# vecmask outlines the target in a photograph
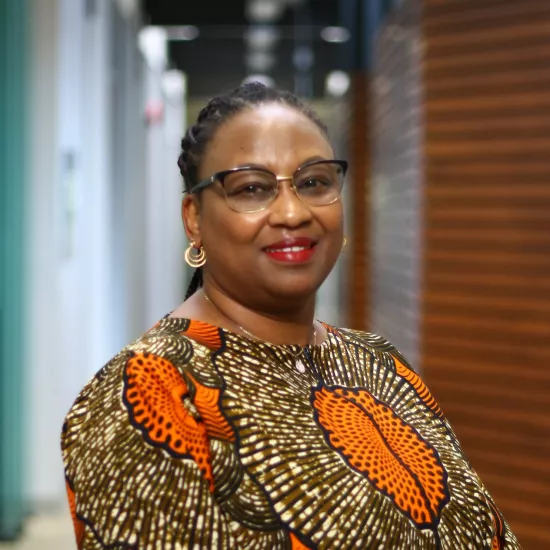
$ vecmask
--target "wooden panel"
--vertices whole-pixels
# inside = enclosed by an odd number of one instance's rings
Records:
[[[350,195],[350,213],[351,223],[348,237],[350,262],[348,291],[346,303],[347,326],[364,330],[368,327],[369,277],[369,253],[370,223],[369,219],[370,205],[370,156],[364,152],[369,150],[369,120],[370,104],[368,90],[369,84],[367,75],[361,71],[353,75],[351,95],[350,142],[349,156],[350,160],[349,175],[347,179],[347,185]]]
[[[542,0],[444,0],[424,0],[423,29],[424,33],[425,161],[426,175],[422,317],[422,365],[427,382],[451,422],[465,450],[526,550],[550,547],[550,271],[550,3]]]

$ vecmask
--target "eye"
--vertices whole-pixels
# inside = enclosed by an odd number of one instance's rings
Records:
[[[317,177],[310,177],[304,180],[297,185],[301,189],[313,189],[326,187],[331,186],[331,182],[326,178],[315,176]]]
[[[262,196],[268,193],[272,192],[274,183],[271,180],[270,174],[255,170],[243,169],[228,174],[225,180],[224,185],[227,195],[237,197],[255,197]]]
[[[250,196],[254,195],[263,194],[271,191],[271,186],[267,184],[263,183],[248,182],[234,188],[228,189],[230,196],[241,195],[246,195]]]
[[[257,184],[248,184],[242,188],[238,191],[239,193],[248,194],[256,194],[258,193],[266,190],[266,186],[265,185]]]

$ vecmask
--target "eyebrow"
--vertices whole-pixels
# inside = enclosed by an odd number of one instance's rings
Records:
[[[257,169],[266,170],[272,173],[272,170],[265,165],[256,163],[244,163],[236,166],[236,168],[253,168]],[[335,160],[332,158],[326,158],[318,155],[307,158],[299,165],[297,169],[301,168],[305,165],[312,162],[317,161],[326,161]]]

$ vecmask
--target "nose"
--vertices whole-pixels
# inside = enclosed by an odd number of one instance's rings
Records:
[[[291,178],[279,178],[278,193],[275,199],[269,209],[270,213],[269,220],[272,225],[284,225],[288,227],[298,227],[309,222],[312,218],[312,212],[308,205],[303,202],[297,195],[293,187]]]

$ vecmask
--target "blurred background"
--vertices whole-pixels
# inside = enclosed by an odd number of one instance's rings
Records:
[[[424,377],[456,431],[466,453],[526,549],[550,548],[550,77],[550,2],[544,0],[227,0],[0,0],[0,541],[0,548],[74,549],[65,499],[59,437],[62,421],[81,387],[108,359],[182,300],[189,275],[182,257],[186,245],[179,214],[182,185],[176,164],[181,136],[208,98],[250,79],[294,91],[312,103],[328,124],[338,156],[350,159],[351,167],[345,186],[349,246],[319,295],[318,317],[330,323],[377,332],[390,339]]]

